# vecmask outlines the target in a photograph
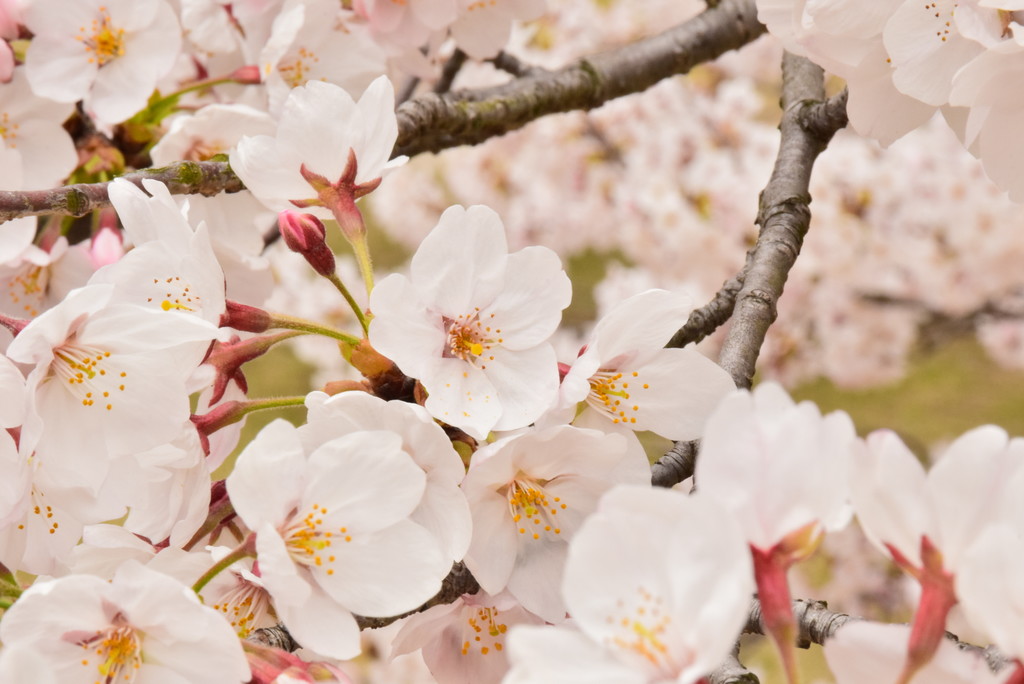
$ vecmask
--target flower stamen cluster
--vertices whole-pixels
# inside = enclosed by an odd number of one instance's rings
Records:
[[[557,515],[558,511],[567,509],[567,504],[562,502],[561,498],[556,496],[549,498],[542,485],[531,479],[516,479],[509,485],[508,492],[509,509],[519,534],[526,535],[528,527],[525,522],[519,527],[519,523],[525,519],[544,532],[546,537],[554,538],[550,534],[561,535],[561,527],[555,526],[553,518]],[[541,535],[539,531],[535,531],[530,534],[534,540],[539,539]]]
[[[223,596],[220,602],[214,604],[210,607],[223,613],[240,638],[245,639],[262,623],[263,619],[270,611],[270,597],[266,590],[258,585],[239,577],[236,586],[227,591]]]
[[[618,624],[620,633],[605,638],[607,646],[638,654],[661,671],[668,673],[679,670],[678,665],[674,661],[667,642],[666,636],[672,621],[671,616],[662,611],[663,597],[655,595],[641,585],[637,588],[638,600],[630,613],[623,598],[616,601],[616,607],[622,611],[621,617],[607,616],[609,624]]]
[[[457,358],[476,366],[476,360],[480,357],[494,345],[502,343],[504,339],[494,336],[502,334],[500,328],[493,331],[490,326],[484,326],[479,318],[480,312],[479,307],[475,307],[473,314],[458,314],[454,319],[446,316],[441,318],[448,335],[448,343],[447,348],[443,353],[443,358]],[[486,364],[480,363],[481,370],[486,369]],[[487,318],[493,319],[495,314],[491,313]],[[491,355],[487,360],[493,361],[495,357]]]
[[[472,645],[478,646],[481,655],[488,655],[491,651],[500,652],[504,650],[504,642],[499,640],[507,633],[507,624],[497,621],[500,610],[496,607],[480,607],[475,614],[466,619],[468,629],[464,631],[467,637],[463,642],[461,651],[462,655],[468,655]]]
[[[108,412],[114,408],[111,398],[112,385],[105,389],[99,386],[100,381],[108,375],[107,369],[101,366],[111,356],[111,352],[88,346],[84,346],[68,343],[54,350],[54,362],[51,366],[51,371],[55,377],[67,382],[72,393],[81,398],[82,405],[87,407],[95,404],[96,399],[101,398]],[[124,391],[126,385],[122,382],[117,385],[117,391]],[[117,376],[122,380],[127,376],[127,372],[121,371]]]
[[[326,551],[332,546],[333,531],[321,529],[324,525],[324,517],[329,513],[327,508],[314,503],[308,513],[301,518],[293,518],[294,522],[285,529],[282,536],[293,560],[301,565],[323,567],[325,561],[330,564],[336,561],[336,556]],[[352,537],[344,525],[337,529],[345,542],[352,542]],[[334,569],[328,567],[325,571],[327,575],[334,575]]]
[[[623,377],[624,373],[611,370],[601,369],[588,379],[591,389],[586,399],[588,405],[609,416],[614,424],[623,423],[635,424],[637,420],[635,415],[627,417],[627,411],[638,413],[641,405],[635,404],[622,405],[622,401],[630,401],[629,382],[619,382]],[[639,371],[632,371],[629,376],[636,379],[639,375]],[[643,389],[649,389],[649,384],[643,383]]]
[[[95,63],[99,66],[103,66],[114,59],[125,55],[124,38],[124,30],[113,25],[107,7],[101,5],[98,9],[100,16],[92,20],[89,30],[84,26],[79,27],[79,33],[75,38],[85,46],[87,51],[93,53],[88,59],[88,63]]]
[[[84,655],[81,662],[84,667],[90,667],[93,655],[99,659],[96,668],[104,683],[109,684],[117,680],[134,681],[136,673],[142,662],[140,640],[135,630],[129,625],[123,624],[123,618],[119,615],[113,619],[115,626],[105,630],[98,630],[95,635],[78,641],[81,646],[89,655]]]

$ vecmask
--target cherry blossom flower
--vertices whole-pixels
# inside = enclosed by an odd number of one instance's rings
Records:
[[[241,38],[231,14],[230,0],[181,0],[181,24],[189,42],[208,53],[229,53],[238,49]]]
[[[323,219],[336,218],[331,210],[332,200],[321,194],[321,190],[342,180],[347,181],[351,202],[374,188],[382,176],[405,162],[404,157],[388,161],[397,136],[397,122],[394,115],[394,91],[388,78],[380,77],[373,82],[357,103],[344,89],[329,83],[311,81],[292,90],[285,103],[275,137],[264,135],[244,136],[230,155],[231,166],[255,196],[267,206],[277,211],[299,207]]]
[[[386,401],[362,392],[352,391],[328,397],[321,392],[310,393],[305,401],[308,409],[307,423],[299,429],[305,450],[310,451],[333,439],[353,432],[367,430],[386,430],[401,436],[403,449],[426,474],[426,487],[421,501],[409,518],[435,535],[443,554],[453,562],[462,560],[470,543],[471,521],[468,503],[459,486],[465,475],[465,466],[444,432],[422,407],[401,401]]]
[[[944,637],[947,614],[958,599],[953,585],[969,546],[988,526],[1010,514],[1016,483],[1024,476],[1024,439],[1008,440],[1005,431],[990,425],[969,431],[953,442],[927,476],[918,460],[894,433],[885,430],[872,433],[851,462],[850,481],[852,501],[866,535],[890,554],[898,565],[919,581],[922,591],[910,638],[905,673],[908,677],[932,657]]]
[[[128,682],[183,681],[205,684],[248,681],[250,674],[241,645],[228,624],[214,610],[202,605],[191,590],[169,577],[131,561],[121,567],[111,582],[89,575],[71,575],[53,580],[35,582],[4,615],[0,629],[5,648],[27,646],[44,656],[62,682],[124,681]]]
[[[213,104],[203,107],[193,115],[173,118],[167,131],[150,151],[152,162],[157,166],[169,164],[178,160],[207,160],[216,155],[228,153],[243,136],[272,135],[276,127],[274,120],[266,113],[242,104]]]
[[[352,246],[368,293],[373,289],[373,270],[366,238],[366,226],[355,202],[378,187],[384,175],[406,161],[405,157],[390,159],[398,132],[394,109],[394,91],[390,81],[382,76],[373,81],[356,103],[346,91],[336,85],[314,80],[292,90],[288,95],[275,137],[265,136],[243,137],[230,156],[231,166],[256,197],[267,206],[278,211],[298,207],[322,219],[335,219],[342,233]]]
[[[38,458],[29,459],[18,453],[7,434],[0,436],[0,469],[5,485],[0,502],[0,560],[6,567],[39,575],[58,574],[68,565],[73,549],[80,539],[84,525],[122,516],[125,511],[121,502],[107,498],[102,488],[98,493],[60,481],[70,479],[57,467],[51,466]]]
[[[6,221],[0,233],[0,311],[21,319],[33,318],[61,300],[71,290],[84,284],[93,270],[84,251],[85,245],[69,249],[67,239],[61,235],[45,234],[36,242],[37,221],[33,216]],[[23,189],[25,171],[22,167],[22,155],[15,149],[0,145],[0,185],[12,189]],[[18,124],[13,124],[11,134],[17,136]],[[33,140],[33,146],[44,145],[44,140]],[[0,343],[8,334],[5,328],[0,334]],[[60,157],[61,144],[56,143],[56,156]],[[46,129],[46,121],[40,121],[39,127]],[[25,109],[23,103],[16,108]]]
[[[0,311],[19,318],[30,319],[49,309],[64,299],[71,290],[85,285],[94,272],[85,242],[71,247],[64,236],[59,236],[45,249],[33,243],[35,228],[35,219],[19,219],[5,224],[2,240],[3,246],[17,248],[16,234],[25,229],[22,249],[6,262],[0,257]],[[0,247],[0,252],[7,251]]]
[[[287,0],[274,21],[271,34],[261,53],[259,62],[268,88],[271,112],[279,111],[291,90],[310,81],[322,81],[339,85],[354,97],[361,95],[374,79],[385,73],[385,56],[383,50],[371,37],[366,22],[354,21],[353,12],[339,10],[339,4],[331,0]]]
[[[421,381],[429,394],[425,407],[435,417],[481,440],[492,430],[512,430],[533,423],[554,401],[559,381],[554,350],[548,342],[571,298],[571,285],[554,253],[542,247],[530,247],[509,256],[501,220],[489,207],[448,208],[412,258],[409,278],[395,273],[378,283],[369,301],[374,317],[370,329],[370,340],[376,350],[393,360],[404,373]]]
[[[21,645],[6,646],[0,650],[0,681],[21,682],[32,682],[36,684],[58,684],[58,680],[50,664],[44,656],[29,647]]]
[[[0,356],[0,394],[5,398],[0,407],[0,429],[17,427],[22,424],[25,414],[26,401],[25,388],[25,379],[18,367],[9,359],[5,356]]]
[[[578,631],[567,627],[515,627],[509,639],[513,669],[504,681],[509,684],[592,681],[692,683],[711,672],[729,654],[746,619],[753,585],[749,558],[740,529],[722,507],[704,495],[685,496],[675,491],[622,486],[604,495],[596,512],[587,519],[571,543],[561,587]]]
[[[273,626],[277,623],[277,617],[273,609],[271,596],[264,586],[260,577],[253,572],[255,563],[250,559],[244,559],[235,563],[213,579],[201,592],[204,603],[221,612],[240,638],[246,639],[254,630]],[[219,561],[231,551],[225,547],[209,547],[213,561]]]
[[[956,577],[956,591],[965,615],[973,627],[981,631],[1006,656],[1015,660],[1015,665],[1006,669],[1016,670],[1014,681],[1019,681],[1024,674],[1024,668],[1021,664],[1024,653],[1024,611],[1022,607],[1020,579],[1024,570],[1024,549],[1019,532],[1020,519],[1012,523],[1006,522],[992,524],[981,530],[977,539],[969,546],[961,568]],[[1017,476],[1015,484],[1019,485],[1022,479]]]
[[[985,50],[983,45],[961,34],[955,15],[959,14],[955,0],[938,0],[933,3],[903,2],[887,20],[883,34],[884,43],[893,67],[893,84],[902,92],[934,107],[948,102],[954,74],[962,67]],[[990,13],[995,17],[997,10],[991,9]]]
[[[883,624],[854,621],[843,626],[824,644],[824,654],[838,684],[859,684],[896,681],[903,667],[907,645],[910,640],[910,630],[906,625]],[[919,671],[912,681],[916,684],[995,684],[1008,681],[1012,668],[1000,674],[992,673],[985,658],[963,649],[943,638],[933,659]]]
[[[811,402],[795,403],[779,385],[769,382],[760,385],[751,392],[738,391],[723,400],[707,423],[696,473],[701,491],[720,500],[737,516],[750,545],[767,550],[783,541],[790,533],[810,527],[809,539],[816,539],[826,530],[840,529],[850,520],[851,510],[848,502],[847,465],[855,439],[852,421],[844,412],[835,412],[823,417]]]
[[[195,225],[205,223],[209,230],[214,253],[223,271],[226,282],[226,295],[230,300],[255,306],[263,306],[275,286],[274,279],[270,271],[270,261],[262,254],[266,248],[263,237],[264,233],[272,227],[276,220],[276,214],[268,209],[247,191],[234,194],[223,194],[213,197],[191,196],[188,200],[188,220]]]
[[[26,66],[29,82],[35,94],[61,102],[73,102],[84,99],[87,108],[103,123],[112,124],[125,120],[144,106],[160,78],[170,71],[178,55],[181,43],[181,33],[175,13],[164,0],[84,0],[70,4],[59,0],[37,0],[27,8],[25,22],[34,35],[26,56]]]
[[[349,658],[359,654],[359,630],[352,613],[378,617],[398,614],[417,607],[437,592],[452,563],[441,552],[432,533],[408,519],[422,499],[427,476],[402,449],[402,437],[385,431],[359,431],[324,442],[307,454],[295,428],[281,419],[265,428],[241,453],[226,485],[237,514],[256,535],[257,560],[263,585],[272,597],[276,614],[305,648],[330,657]]]
[[[354,4],[356,11],[367,17],[373,32],[379,40],[399,50],[407,50],[410,45],[420,45],[427,41],[431,34],[452,24],[458,15],[459,8],[456,0],[414,0],[404,3],[397,3],[390,0],[356,0]]]
[[[797,681],[793,645],[796,634],[786,574],[791,564],[812,554],[826,531],[842,528],[849,520],[847,471],[850,452],[856,439],[852,422],[845,413],[835,412],[823,417],[810,401],[796,405],[779,385],[765,382],[752,392],[740,391],[725,398],[707,423],[695,474],[701,492],[719,501],[736,516],[751,548],[765,626],[779,648],[790,682]]]
[[[451,604],[435,606],[423,612],[408,617],[392,643],[391,658],[420,649],[431,674],[442,684],[476,684],[482,682],[500,681],[509,666],[506,647],[509,629],[516,625],[541,625],[543,620],[525,610],[505,593],[495,597],[481,591],[473,595],[464,595]]]
[[[495,442],[476,451],[462,486],[473,514],[473,538],[464,561],[484,590],[493,595],[506,588],[524,608],[550,622],[561,622],[565,616],[565,606],[558,587],[568,545],[585,517],[593,511],[601,494],[617,484],[650,485],[650,468],[642,454],[627,448],[623,437],[569,426],[558,426],[542,430],[533,430]]]
[[[451,34],[459,48],[475,59],[485,59],[493,57],[507,45],[510,36],[512,25],[515,20],[524,21],[535,19],[544,13],[547,4],[545,0],[492,0],[485,2],[477,0],[461,0],[461,11],[459,17],[451,26]]]
[[[146,192],[124,179],[114,179],[109,188],[110,199],[121,219],[126,234],[135,247],[117,262],[97,271],[89,283],[111,283],[115,285],[115,299],[155,310],[197,317],[209,323],[211,341],[220,335],[217,328],[226,307],[224,276],[213,249],[208,229],[202,223],[194,229],[163,183],[147,179],[142,182]]]
[[[576,419],[576,426],[600,428],[608,422],[638,431],[649,430],[673,440],[697,439],[708,417],[723,397],[735,389],[732,379],[722,368],[693,349],[665,349],[665,344],[686,321],[692,306],[688,296],[660,290],[651,290],[622,301],[599,322],[583,352],[575,361],[563,380],[560,391],[562,405],[575,409],[577,403],[586,400],[586,406]]]
[[[1017,27],[1011,40],[1006,40],[992,47],[966,65],[956,74],[949,97],[951,104],[971,107],[963,136],[964,142],[983,162],[986,174],[1002,188],[1008,191],[1011,199],[1016,202],[1024,201],[1024,188],[1018,166],[1021,145],[1016,126],[1020,105],[1014,90],[1005,88],[1005,84],[1019,77],[1024,71],[1024,31]]]
[[[119,498],[131,509],[123,524],[125,528],[154,542],[167,541],[175,547],[187,542],[203,523],[209,510],[210,496],[210,466],[200,444],[198,433],[189,426],[177,439],[139,454],[117,469],[122,492]]]
[[[10,83],[0,86],[0,134],[4,146],[18,154],[22,171],[22,189],[46,188],[59,184],[74,170],[78,163],[78,156],[73,141],[62,125],[74,111],[72,103],[60,103],[33,95],[23,67],[14,70]]]
[[[128,304],[109,304],[114,291],[111,285],[92,285],[72,291],[62,303],[37,317],[20,332],[7,351],[13,361],[35,365],[27,380],[29,409],[22,431],[20,449],[25,455],[34,451],[54,467],[54,474],[71,486],[86,486],[98,492],[114,457],[141,452],[175,438],[190,415],[186,382],[210,339],[210,325],[196,317],[174,316]]]

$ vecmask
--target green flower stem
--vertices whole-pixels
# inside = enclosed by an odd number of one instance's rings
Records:
[[[161,98],[146,109],[157,109],[190,92],[210,88],[219,85],[236,82],[232,77],[225,77],[224,78],[210,79],[199,81],[176,91]]]
[[[365,314],[361,309],[348,289],[336,274],[331,274],[328,278],[332,284],[336,287],[346,300],[359,321],[364,333],[368,333],[369,321]]]
[[[296,330],[328,337],[353,345],[358,344],[361,339],[342,331],[307,320],[282,314],[273,313],[271,316],[270,327]]]
[[[250,534],[244,542],[214,565],[196,581],[192,588],[195,593],[199,594],[206,585],[218,574],[242,558],[256,556],[255,545],[255,534]]]

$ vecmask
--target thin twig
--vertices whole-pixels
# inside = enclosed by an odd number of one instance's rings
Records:
[[[684,347],[688,344],[700,342],[724,324],[732,315],[735,305],[736,296],[742,287],[746,276],[746,265],[737,275],[724,283],[722,287],[707,304],[691,312],[687,321],[671,338],[665,347],[674,348]]]
[[[420,83],[421,78],[417,76],[413,76],[408,78],[400,90],[396,94],[396,105],[399,105],[411,99]]]
[[[544,71],[528,64],[511,54],[501,50],[495,57],[488,60],[497,68],[516,77],[523,77]]]
[[[450,90],[455,79],[460,70],[468,58],[467,54],[460,49],[456,49],[452,55],[444,65],[440,78],[433,88],[433,92],[437,94],[442,94],[446,93]]]
[[[454,564],[450,574],[443,580],[441,589],[436,595],[421,606],[404,614],[381,618],[371,618],[355,616],[360,629],[377,628],[388,625],[408,615],[420,612],[437,605],[449,604],[466,594],[474,594],[481,588],[471,573],[461,562]]]

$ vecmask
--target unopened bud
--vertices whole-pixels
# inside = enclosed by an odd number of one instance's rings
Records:
[[[114,225],[104,224],[104,219],[107,215],[106,210],[101,210],[101,228],[92,238],[88,252],[91,261],[95,269],[117,262],[125,253],[121,232]]]
[[[318,274],[327,277],[334,275],[336,268],[335,257],[325,240],[326,231],[322,222],[315,216],[290,210],[286,210],[279,213],[279,225],[281,234],[288,247],[293,251],[302,255]]]
[[[229,78],[234,81],[241,84],[257,84],[261,83],[261,76],[259,67],[256,65],[246,65],[236,69]]]
[[[226,309],[220,320],[220,327],[229,327],[240,331],[260,333],[269,329],[273,322],[271,315],[267,312],[259,308],[228,300],[226,304]]]

